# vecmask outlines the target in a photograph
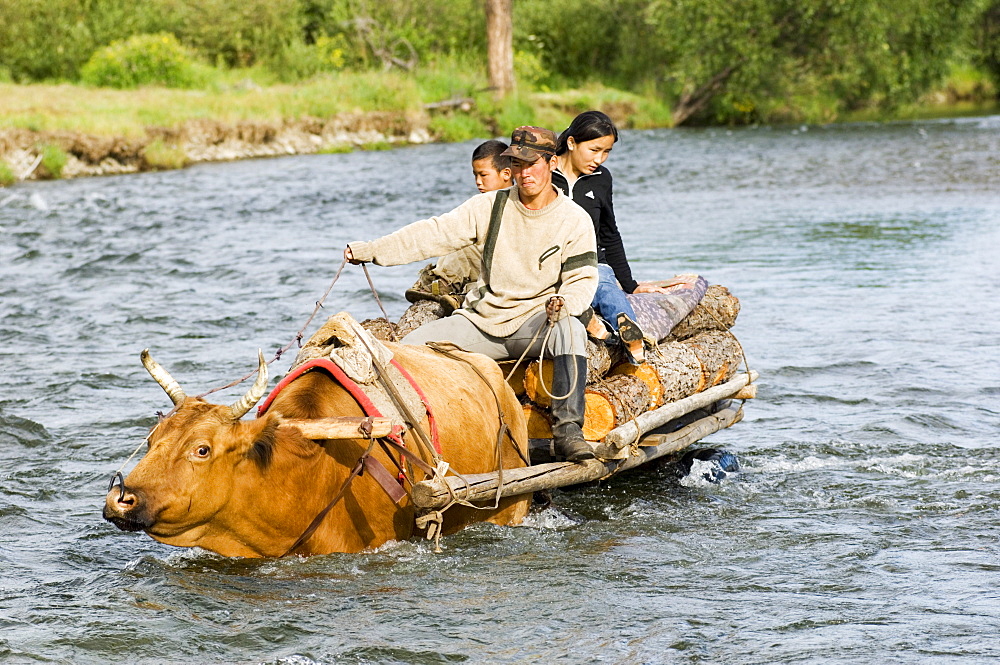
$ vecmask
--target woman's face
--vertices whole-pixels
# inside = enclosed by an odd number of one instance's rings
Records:
[[[573,137],[569,137],[567,144],[569,148],[569,155],[571,164],[574,170],[581,174],[589,174],[594,172],[608,157],[613,147],[614,139],[612,135],[606,136],[582,142],[576,142]]]

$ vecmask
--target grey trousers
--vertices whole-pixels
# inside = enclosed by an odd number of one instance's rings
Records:
[[[464,350],[483,354],[495,360],[518,359],[530,345],[527,357],[539,357],[546,332],[546,311],[542,310],[529,318],[514,334],[507,337],[496,337],[479,330],[468,318],[457,314],[426,323],[404,337],[401,343],[419,345],[431,341],[449,341]],[[586,329],[578,318],[564,315],[553,327],[545,348],[546,356],[576,355],[586,357]]]

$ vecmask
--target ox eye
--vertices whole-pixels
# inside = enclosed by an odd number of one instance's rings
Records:
[[[195,455],[200,458],[207,458],[211,450],[208,445],[202,445],[197,447],[195,451]]]

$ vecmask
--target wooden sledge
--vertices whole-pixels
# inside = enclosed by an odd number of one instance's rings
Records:
[[[516,395],[521,399],[528,422],[532,467],[465,476],[455,475],[424,480],[413,485],[412,497],[417,510],[425,514],[445,508],[455,501],[489,502],[509,496],[601,480],[685,448],[711,434],[741,421],[743,400],[755,397],[757,373],[746,369],[737,374],[737,368],[745,362],[741,345],[729,331],[739,314],[739,301],[724,286],[709,286],[698,303],[647,356],[647,363],[633,367],[611,348],[588,340],[588,363],[584,436],[593,445],[597,459],[576,463],[552,461],[549,404],[552,370],[550,361],[515,366],[514,361],[499,363]],[[425,300],[414,303],[396,325],[380,318],[361,323],[378,337],[401,336],[423,323],[446,315],[439,304]]]

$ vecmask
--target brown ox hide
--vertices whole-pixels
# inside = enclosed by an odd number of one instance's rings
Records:
[[[298,378],[278,395],[263,418],[233,421],[226,408],[188,397],[152,430],[146,455],[124,481],[124,489],[112,488],[106,498],[104,516],[124,530],[143,530],[160,542],[179,546],[198,546],[226,556],[271,557],[283,555],[339,490],[369,442],[365,440],[308,441],[293,425],[282,424],[282,418],[311,418],[364,415],[354,399],[324,372],[312,371]],[[436,417],[443,457],[458,473],[471,474],[494,470],[499,417],[493,392],[468,364],[444,357],[428,348],[388,344],[401,364],[421,386]],[[414,535],[414,511],[408,497],[397,507],[368,473],[360,475],[312,536],[293,553],[302,555],[360,551]],[[487,377],[502,406],[503,415],[526,458],[527,437],[523,411],[495,363],[477,354],[463,354]],[[531,495],[502,500],[499,510],[477,510],[456,505],[445,513],[444,533],[451,533],[476,520],[517,525],[527,513]],[[510,468],[525,466],[507,437],[501,447],[503,466]],[[374,455],[395,475],[395,465],[376,444]],[[418,450],[412,431],[405,436],[410,450]],[[424,476],[414,469],[416,482]],[[429,432],[427,419],[421,425]]]

